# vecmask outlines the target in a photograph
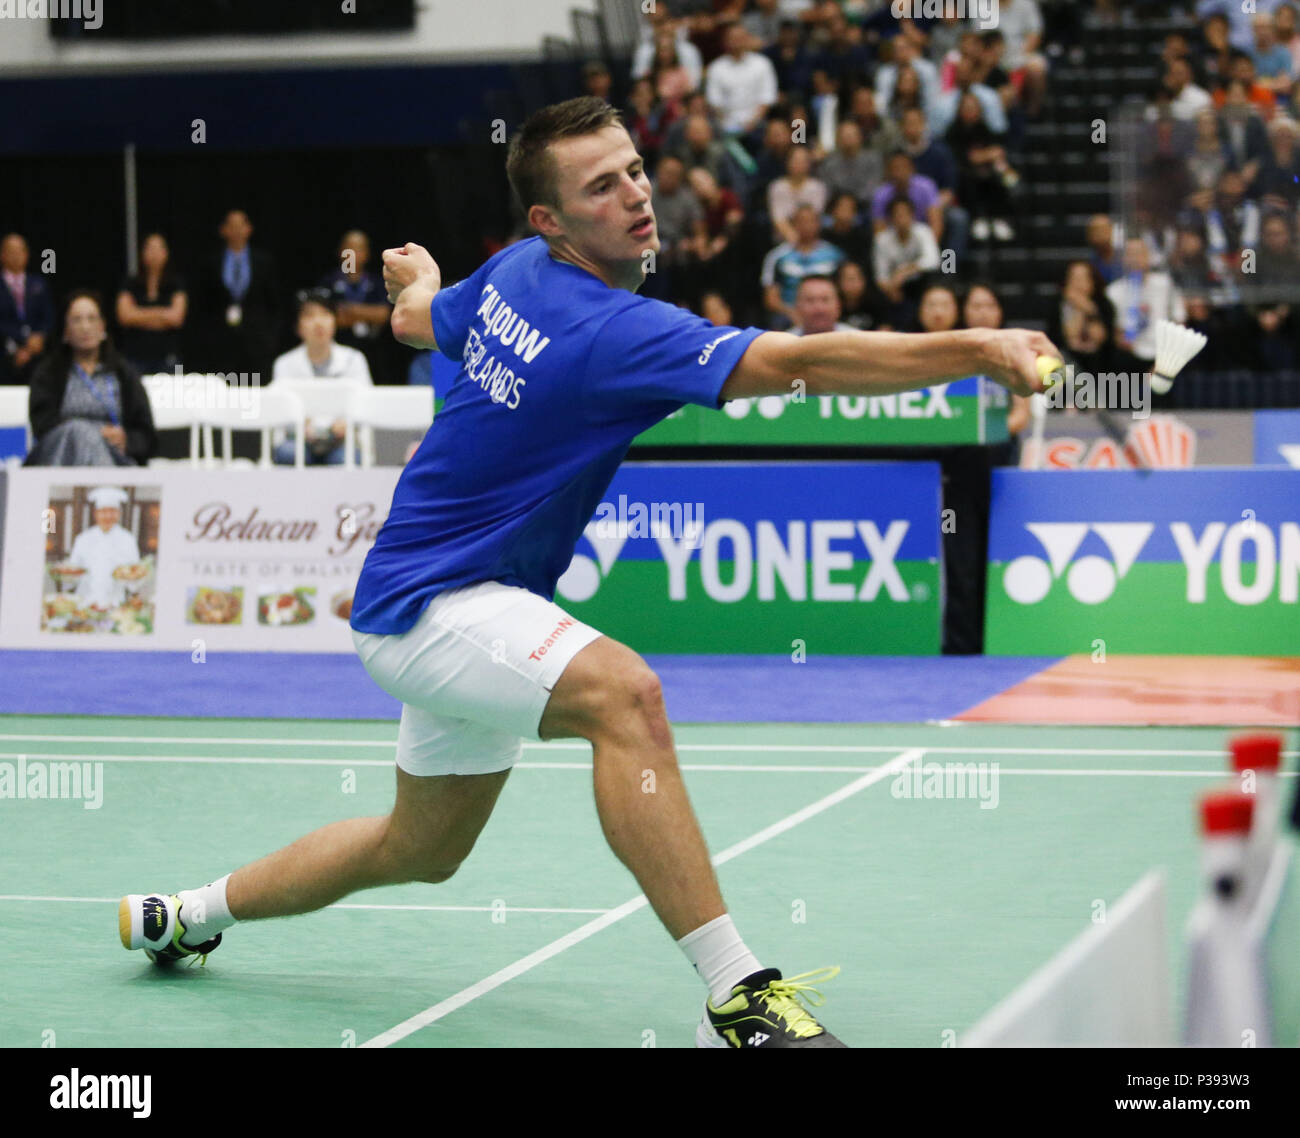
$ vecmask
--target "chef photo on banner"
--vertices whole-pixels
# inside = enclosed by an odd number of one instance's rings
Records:
[[[121,604],[126,597],[126,581],[114,578],[114,571],[124,566],[134,565],[140,561],[140,552],[136,537],[121,525],[122,507],[127,500],[127,492],[117,487],[98,487],[87,494],[93,508],[93,526],[81,532],[74,541],[67,563],[87,571],[76,581],[75,594],[85,605],[100,608],[111,608]]]

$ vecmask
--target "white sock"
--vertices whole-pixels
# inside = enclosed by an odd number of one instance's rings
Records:
[[[182,920],[187,928],[180,942],[187,947],[195,947],[235,924],[236,920],[231,913],[226,900],[226,889],[230,874],[223,877],[198,889],[183,891],[177,894],[182,904]]]
[[[711,999],[715,1005],[725,1002],[731,995],[733,987],[742,979],[762,969],[761,965],[742,941],[731,917],[725,914],[690,932],[677,942],[708,987]]]

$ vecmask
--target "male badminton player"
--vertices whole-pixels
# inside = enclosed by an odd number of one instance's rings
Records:
[[[339,821],[199,889],[124,897],[119,913],[122,942],[161,963],[212,951],[235,922],[306,913],[365,888],[415,881],[445,882],[469,855],[526,740],[587,739],[593,746],[594,792],[604,836],[709,990],[696,1045],[714,1047],[843,1047],[807,1010],[828,970],[785,978],[750,952],[725,908],[707,848],[684,787],[658,679],[638,653],[566,614],[553,600],[557,581],[633,439],[686,402],[717,409],[727,400],[785,393],[801,378],[809,394],[870,395],[905,391],[981,372],[1023,395],[1041,389],[1035,359],[1059,354],[1041,333],[982,329],[923,335],[846,331],[803,337],[753,328],[717,327],[670,304],[635,295],[660,244],[645,166],[613,107],[590,96],[547,107],[529,118],[508,151],[507,175],[537,236],[504,248],[467,279],[446,289],[430,252],[414,243],[383,253],[394,335],[404,344],[438,350],[463,364],[442,410],[399,479],[390,511],[359,577],[351,620],[355,645],[371,677],[404,704],[398,736],[395,805],[390,816]]]

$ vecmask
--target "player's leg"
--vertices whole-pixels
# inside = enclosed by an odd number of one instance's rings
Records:
[[[356,891],[384,885],[416,881],[438,883],[450,878],[468,855],[494,807],[509,770],[477,775],[413,776],[398,767],[396,803],[388,816],[344,820],[324,826],[282,849],[230,874],[226,897],[232,916],[239,921],[304,913],[324,907]]]
[[[677,941],[726,912],[706,844],[683,783],[658,679],[639,654],[611,638],[603,637],[586,646],[567,666],[552,692],[538,731],[543,739],[581,737],[592,741],[596,803],[604,834],[615,854],[632,872],[665,927]]]

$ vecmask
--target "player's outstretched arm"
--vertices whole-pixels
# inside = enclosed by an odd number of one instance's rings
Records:
[[[801,337],[781,332],[768,332],[755,339],[722,388],[721,401],[764,395],[788,394],[796,380],[803,380],[808,395],[881,395],[907,391],[983,373],[1017,394],[1026,395],[1045,389],[1036,364],[1040,355],[1060,357],[1061,353],[1042,333],[1021,329],[972,329],[939,333],[914,333],[839,331]]]
[[[425,248],[409,242],[404,247],[386,250],[383,254],[384,281],[389,301],[395,305],[390,323],[395,337],[401,343],[420,349],[437,349],[437,343],[432,325],[431,302],[442,286],[439,267]]]

